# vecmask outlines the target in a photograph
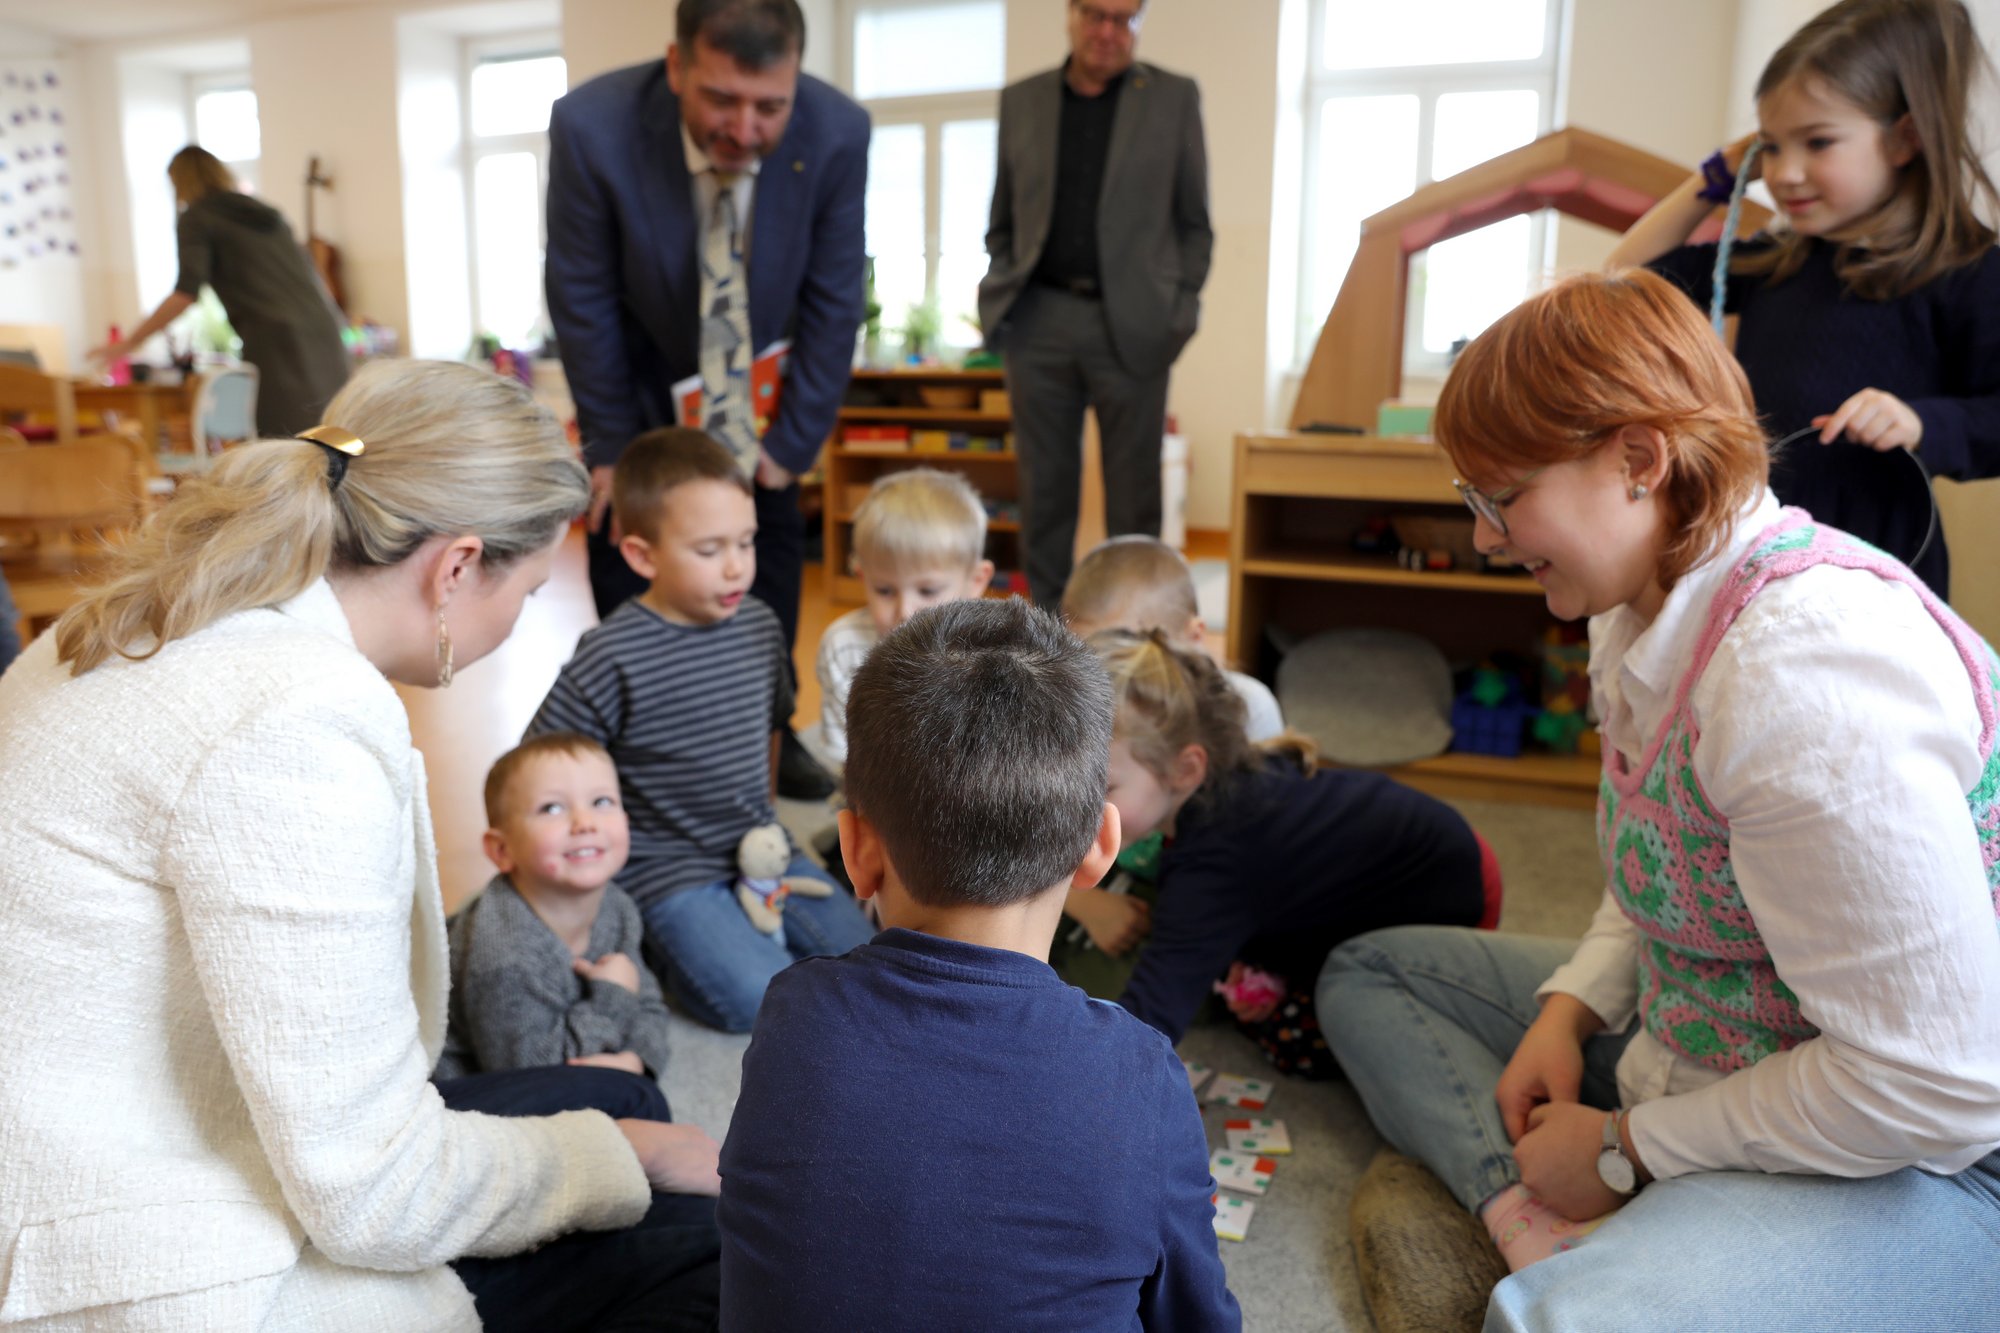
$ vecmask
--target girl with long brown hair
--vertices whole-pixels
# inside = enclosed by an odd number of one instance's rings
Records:
[[[2000,474],[2000,256],[1980,209],[1994,204],[1994,189],[1969,138],[1972,80],[1987,64],[1961,0],[1842,0],[1807,23],[1770,58],[1755,88],[1760,131],[1722,150],[1632,228],[1610,258],[1612,268],[1644,264],[1670,278],[1705,309],[1713,298],[1716,244],[1684,244],[1728,195],[1753,139],[1759,149],[1748,169],[1766,182],[1788,226],[1736,246],[1725,285],[1724,310],[1740,316],[1735,349],[1773,439],[1816,428],[1818,433],[1774,458],[1772,484],[1779,497],[1904,559],[1939,596],[1948,596],[1949,565],[1942,540],[1930,540],[1933,511],[1926,473],[1963,480]],[[1924,467],[1894,455],[1908,450]]]

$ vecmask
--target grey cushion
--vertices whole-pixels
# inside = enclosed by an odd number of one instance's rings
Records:
[[[1277,693],[1287,724],[1313,738],[1326,760],[1349,766],[1384,767],[1435,756],[1450,745],[1451,668],[1441,651],[1426,639],[1399,630],[1345,629],[1324,632],[1303,641],[1284,656],[1277,673]]]

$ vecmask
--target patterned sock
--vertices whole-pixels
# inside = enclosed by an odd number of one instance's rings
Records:
[[[1604,1217],[1578,1222],[1570,1221],[1534,1196],[1523,1184],[1515,1183],[1491,1197],[1478,1213],[1512,1272],[1571,1248],[1602,1224]]]

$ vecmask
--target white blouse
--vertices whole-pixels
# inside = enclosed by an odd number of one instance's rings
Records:
[[[2000,934],[1966,797],[1981,775],[1980,722],[1965,665],[1913,591],[1862,571],[1820,566],[1767,585],[1726,633],[1689,700],[1699,733],[1693,769],[1717,812],[1729,821],[1732,869],[1779,973],[1821,1035],[1731,1074],[1686,1061],[1641,1029],[1616,1070],[1634,1144],[1647,1169],[1660,1178],[1711,1169],[1872,1176],[1915,1164],[1942,1174],[1962,1170],[2000,1145]],[[1651,624],[1627,607],[1592,619],[1590,675],[1605,742],[1635,764],[1671,712],[1717,591],[1780,509],[1767,492],[1713,558],[1681,579]],[[1619,1031],[1637,1015],[1639,934],[1608,892],[1575,955],[1537,993],[1570,993]]]

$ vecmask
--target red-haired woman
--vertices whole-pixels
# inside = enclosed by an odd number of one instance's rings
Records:
[[[1608,891],[1581,945],[1429,926],[1375,932],[1336,950],[1321,977],[1317,1006],[1332,1047],[1385,1137],[1428,1165],[1485,1225],[1516,1273],[1496,1289],[1488,1328],[1963,1328],[1990,1323],[2000,1299],[2000,746],[2000,667],[1990,649],[1902,565],[1770,497],[1765,446],[1742,373],[1676,287],[1637,270],[1571,280],[1524,303],[1470,345],[1445,388],[1435,426],[1477,519],[1477,544],[1529,567],[1558,617],[1590,617],[1592,686],[1606,755],[1598,818]]]

